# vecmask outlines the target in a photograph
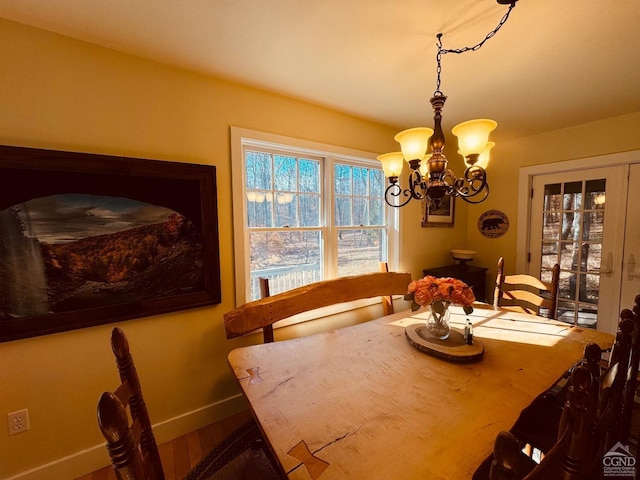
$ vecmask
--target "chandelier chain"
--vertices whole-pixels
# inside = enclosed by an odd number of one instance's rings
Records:
[[[495,28],[487,34],[483,40],[473,46],[454,49],[443,49],[441,39],[443,33],[437,33],[437,42],[436,44],[438,48],[436,57],[437,63],[437,78],[436,89],[433,96],[444,96],[443,92],[440,90],[441,80],[441,73],[442,69],[441,64],[441,59],[442,55],[449,53],[461,54],[470,51],[477,51],[483,46],[485,42],[494,36],[506,22],[512,10],[515,6],[516,2],[514,1],[510,4],[509,8]]]

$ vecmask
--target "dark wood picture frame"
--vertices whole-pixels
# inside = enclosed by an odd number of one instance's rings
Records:
[[[8,223],[0,222],[0,342],[48,334],[214,304],[221,302],[220,268],[217,208],[216,173],[215,166],[10,146],[0,146],[0,213]],[[136,228],[115,233],[92,236],[83,245],[93,242],[101,247],[94,250],[103,270],[114,265],[106,259],[121,258],[120,284],[128,288],[128,294],[116,297],[108,282],[87,282],[93,289],[84,286],[84,303],[67,303],[65,308],[55,309],[50,302],[52,287],[49,274],[54,264],[60,276],[70,277],[70,269],[65,270],[50,252],[48,244],[31,231],[24,220],[24,208],[35,199],[48,208],[60,199],[80,199],[101,199],[109,203],[133,204],[146,207],[145,212],[166,212],[164,219],[154,224],[155,216],[144,223],[131,223]],[[12,282],[21,273],[7,274],[7,259],[25,256],[7,248],[6,239],[18,236],[20,242],[34,244],[42,255],[41,266],[45,292],[43,302],[49,302],[36,313],[15,313],[5,307],[17,308],[10,291],[18,284],[27,291],[32,283],[28,281]],[[54,215],[48,221],[61,231],[70,226]],[[88,259],[78,258],[79,264],[88,265]],[[145,264],[139,264],[145,247]],[[102,294],[106,299],[97,301],[98,294]],[[127,257],[133,249],[133,258]],[[38,211],[34,215],[38,224]]]
[[[422,227],[453,227],[455,219],[455,197],[445,195],[440,201],[440,205],[436,208],[435,203],[427,197],[422,200],[423,204],[423,214]]]

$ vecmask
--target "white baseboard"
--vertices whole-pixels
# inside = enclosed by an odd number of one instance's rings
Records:
[[[153,429],[157,444],[169,441],[241,411],[247,409],[248,405],[242,394],[237,394],[214,403],[161,422],[153,425]],[[47,480],[51,479],[64,480],[72,480],[109,465],[110,463],[104,442],[99,444],[13,476],[3,480]]]

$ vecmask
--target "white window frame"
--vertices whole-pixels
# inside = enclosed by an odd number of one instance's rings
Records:
[[[283,150],[301,155],[310,155],[323,158],[324,165],[322,181],[324,185],[333,185],[333,166],[335,162],[345,161],[351,164],[379,167],[377,154],[309,141],[231,126],[232,189],[233,209],[236,306],[244,304],[248,301],[249,283],[249,230],[247,226],[247,198],[245,190],[246,180],[246,172],[244,162],[244,148],[249,147]],[[388,239],[387,260],[390,270],[397,269],[399,262],[399,220],[398,209],[385,205],[386,230]],[[329,227],[332,223],[334,195],[333,188],[329,188],[330,195],[323,195],[324,222],[319,228],[326,239],[329,232]],[[337,255],[337,246],[334,239],[330,242],[335,248],[325,250],[324,275],[326,279],[334,278],[338,274],[332,266],[335,262],[333,256]],[[360,301],[350,307],[355,308],[380,301],[377,299],[366,301]]]

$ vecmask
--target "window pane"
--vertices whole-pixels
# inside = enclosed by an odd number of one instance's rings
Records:
[[[560,245],[561,250],[560,253],[560,266],[562,270],[570,270],[572,265],[574,250],[575,247],[573,243],[562,242]]]
[[[273,227],[273,211],[272,192],[257,191],[249,191],[247,194],[247,211],[248,227]]]
[[[564,184],[564,193],[567,194],[578,194],[582,193],[582,183],[581,181],[577,181],[575,182],[569,182]]]
[[[379,266],[379,262],[383,260],[383,244],[386,242],[384,229],[340,229],[338,232],[338,276],[348,276],[378,271]]]
[[[543,238],[548,240],[555,239],[559,239],[560,233],[560,226],[561,214],[556,211],[551,211],[543,214],[543,219],[544,223],[543,228]]]
[[[320,193],[320,164],[318,161],[305,159],[299,159],[299,192]]]
[[[319,226],[321,217],[320,176],[320,161],[308,159],[298,160],[294,155],[272,154],[247,150],[246,155],[247,187],[247,211],[248,227],[253,228],[283,227],[314,226]],[[305,216],[300,220],[301,211],[297,193],[298,189],[316,194],[314,198],[309,197],[302,202],[307,210],[302,210]]]
[[[577,315],[578,317],[577,322],[580,326],[592,328],[596,328],[597,320],[597,306],[583,305],[578,305],[578,310]]]
[[[546,184],[544,188],[545,188],[545,196],[549,196],[552,197],[555,195],[559,195],[561,192],[561,186],[560,182],[555,184]],[[556,201],[559,201],[559,198],[556,198]]]
[[[353,194],[361,196],[367,196],[369,191],[368,184],[368,169],[359,167],[353,167]]]
[[[588,271],[590,272],[599,271],[601,266],[602,256],[602,244],[585,244],[582,251],[583,256],[582,260],[584,264],[583,271]]]
[[[334,190],[337,195],[351,195],[352,191],[351,166],[346,165],[336,164],[334,168]]]
[[[299,196],[300,226],[307,227],[320,226],[320,205],[321,199],[320,195],[315,195],[305,194]]]
[[[563,210],[579,210],[582,206],[582,182],[571,182],[564,185],[564,199]]]
[[[268,278],[271,294],[275,294],[286,290],[321,280],[321,265],[322,261],[321,250],[321,236],[320,231],[288,231],[286,232],[251,232],[249,236],[251,252],[250,266],[251,272],[251,299],[258,299],[260,294],[257,279],[262,276]]]
[[[584,212],[584,221],[582,239],[586,241],[602,243],[604,212],[603,211]]]
[[[297,195],[290,193],[276,193],[276,202],[274,202],[276,227],[298,227],[297,208]]]
[[[580,300],[587,303],[596,305],[596,309],[599,299],[599,281],[600,283],[599,275],[595,275],[588,274],[580,276],[585,278],[585,288],[581,290],[584,291],[584,300]]]
[[[272,171],[271,154],[260,152],[246,151],[246,169],[247,189],[255,189],[270,190],[272,187]]]
[[[541,267],[544,269],[551,269],[558,261],[558,254],[559,242],[554,242],[552,243],[542,243],[542,260]]]
[[[279,155],[274,155],[274,166],[275,190],[290,192],[297,190],[297,162],[295,157],[291,157]]]
[[[544,188],[544,211],[557,211],[561,210],[562,206],[561,189],[561,184],[547,184]]]
[[[541,281],[548,283],[551,283],[553,275],[553,272],[550,270],[542,270],[540,276]]]
[[[605,194],[606,186],[606,179],[600,179],[596,180],[592,180],[586,181],[585,193],[591,195],[595,199],[597,196]]]
[[[337,197],[335,203],[335,224],[338,226],[348,226],[352,225],[351,219],[351,215],[352,207],[351,197]]]
[[[575,309],[576,305],[572,302],[568,301],[558,301],[558,320],[571,324],[576,324],[576,313]]]
[[[382,198],[370,198],[369,203],[369,217],[370,225],[384,225],[384,206]]]
[[[383,197],[384,193],[384,175],[382,171],[383,170],[369,169],[370,183],[369,187],[370,191],[370,195],[373,197]]]
[[[558,320],[572,324],[576,324],[588,328],[595,328],[597,323],[597,309],[595,305],[583,304],[567,301],[560,301],[558,304]]]
[[[384,193],[384,176],[381,170],[372,169],[363,167],[337,164],[335,168],[335,182],[336,202],[335,221],[337,226],[384,225],[384,207],[382,201]],[[346,213],[349,207],[350,213]]]
[[[558,298],[571,300],[575,299],[575,282],[571,282],[570,279],[572,276],[571,272],[565,272],[561,271],[559,281],[558,294]]]
[[[562,235],[562,240],[571,240],[573,239],[577,241],[579,239],[580,225],[582,213],[578,211],[567,211],[562,214],[563,221],[561,237]]]
[[[353,226],[365,225],[369,225],[369,218],[368,211],[369,203],[366,197],[357,197],[353,199]]]

